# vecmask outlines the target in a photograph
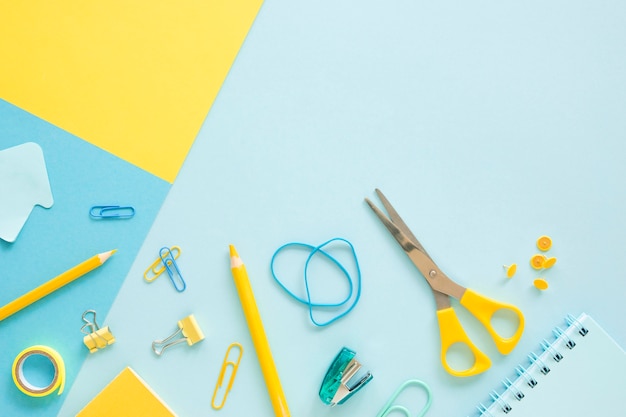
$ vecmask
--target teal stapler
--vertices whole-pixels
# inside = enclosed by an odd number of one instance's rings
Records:
[[[322,383],[319,393],[320,399],[326,404],[333,406],[344,403],[348,399],[367,384],[373,377],[369,370],[365,373],[359,373],[361,365],[355,358],[356,352],[344,347],[335,358],[327,371]]]

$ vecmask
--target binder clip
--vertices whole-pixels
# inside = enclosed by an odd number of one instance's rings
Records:
[[[186,342],[190,346],[198,342],[202,341],[205,337],[196,320],[193,314],[192,314],[178,321],[178,330],[164,340],[156,341],[152,342],[152,349],[159,357],[168,348],[182,342]],[[181,333],[182,333],[182,337],[173,341],[171,340]]]
[[[93,310],[87,310],[82,314],[82,319],[85,323],[81,328],[81,332],[85,334],[83,342],[92,354],[93,353],[115,342],[115,338],[110,331],[109,326],[105,326],[104,328],[100,328],[96,320],[96,312]],[[86,317],[90,314],[93,316],[92,321],[91,321]]]
[[[152,282],[164,272],[167,272],[168,275],[177,292],[183,292],[186,288],[186,284],[175,260],[181,255],[181,249],[177,246],[172,246],[171,248],[167,247],[160,248],[159,257],[144,271],[144,279],[148,282]]]
[[[319,393],[320,399],[326,404],[333,406],[338,404],[342,404],[358,391],[366,385],[373,377],[369,371],[360,376],[356,376],[362,365],[355,359],[356,352],[344,347],[335,358],[327,371],[322,383]]]

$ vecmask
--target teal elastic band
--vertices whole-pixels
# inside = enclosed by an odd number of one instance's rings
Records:
[[[277,283],[286,293],[299,302],[308,306],[309,314],[311,320],[315,325],[320,327],[328,325],[338,320],[348,314],[356,305],[360,297],[361,291],[361,273],[356,253],[354,247],[348,240],[341,238],[334,238],[325,242],[318,246],[297,242],[288,243],[283,245],[276,250],[272,257],[270,265],[272,276]],[[333,303],[321,303],[312,301],[309,286],[308,267],[311,260],[315,254],[320,254],[337,266],[346,278],[349,286],[349,293],[343,300]],[[297,247],[309,249],[310,251],[304,267],[304,278],[306,293],[306,299],[300,297],[284,285],[275,273],[274,264],[279,253],[288,248]],[[319,322],[314,318],[313,310],[319,308],[324,309],[339,308],[345,306],[353,297],[355,285],[352,277],[345,267],[335,258],[322,248],[334,242],[342,242],[347,244],[350,248],[355,264],[355,268],[357,273],[356,282],[356,295],[352,303],[343,311],[329,320],[324,322]]]

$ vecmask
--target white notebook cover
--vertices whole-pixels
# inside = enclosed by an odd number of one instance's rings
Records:
[[[561,416],[574,417],[608,415],[602,412],[618,412],[626,387],[626,352],[588,315],[583,313],[577,319],[569,315],[566,326],[554,328],[552,342],[542,344],[543,352],[530,353],[528,362],[513,370],[514,377],[508,378],[512,385],[505,390],[493,391],[491,395],[494,402],[485,407],[479,405],[479,415],[489,417],[538,417]],[[537,381],[533,389],[529,385],[530,380]],[[541,369],[545,365],[550,371],[544,374]],[[582,327],[588,331],[584,337],[580,332]],[[558,362],[554,357],[559,352],[562,357]],[[571,349],[567,345],[570,341],[576,344]],[[522,399],[515,398],[519,393],[524,394]]]

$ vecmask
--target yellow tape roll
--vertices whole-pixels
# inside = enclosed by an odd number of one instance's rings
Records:
[[[13,364],[12,373],[14,382],[18,389],[27,395],[34,397],[40,397],[49,395],[59,387],[58,395],[62,394],[64,388],[65,378],[65,366],[62,358],[58,352],[49,347],[41,345],[36,345],[25,349],[16,357]],[[45,387],[38,387],[29,382],[25,377],[23,369],[24,363],[27,358],[34,355],[38,355],[46,357],[52,364],[54,368],[54,375],[50,384]]]

